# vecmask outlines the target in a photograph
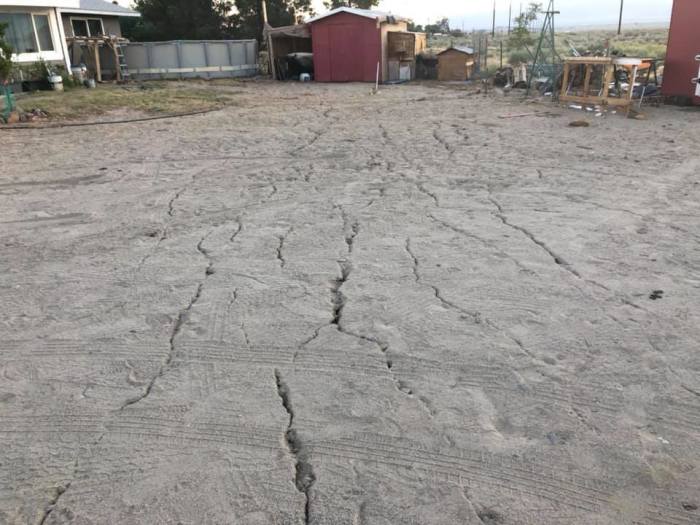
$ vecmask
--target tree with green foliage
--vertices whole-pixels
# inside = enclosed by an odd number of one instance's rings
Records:
[[[447,34],[451,31],[448,18],[443,18],[434,24],[427,24],[425,27],[425,32],[429,34],[439,34],[437,33]]]
[[[379,4],[379,0],[325,0],[324,5],[329,9],[334,9],[340,7],[352,7],[364,9],[371,9]]]
[[[412,32],[416,32],[420,33],[424,32],[424,28],[423,26],[419,24],[415,24],[412,20],[408,20],[408,31]]]
[[[235,0],[236,13],[231,14],[228,18],[227,29],[227,34],[236,38],[253,38],[262,41],[263,22],[262,11],[262,2],[258,0]],[[307,15],[313,15],[312,0],[266,0],[268,23],[273,27],[295,24],[295,18]]]
[[[514,19],[515,25],[510,34],[507,41],[507,45],[510,50],[527,50],[529,53],[529,48],[534,45],[535,40],[531,30],[532,25],[537,19],[542,10],[542,5],[539,3],[531,2],[525,11]]]
[[[5,39],[4,40],[6,26],[4,24],[0,24],[0,85],[5,84],[9,78],[13,67],[13,63],[11,59],[13,53],[13,49]]]
[[[523,50],[516,50],[511,53],[508,59],[508,63],[512,66],[520,66],[521,64],[525,64],[529,63],[532,59],[531,55],[527,51]]]
[[[142,14],[140,18],[123,24],[123,32],[126,37],[136,41],[183,40],[194,40],[219,39],[224,37],[227,24],[227,19],[233,6],[231,0],[135,0],[135,8]]]

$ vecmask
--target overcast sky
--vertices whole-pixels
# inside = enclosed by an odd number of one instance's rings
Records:
[[[431,23],[444,17],[448,17],[453,27],[460,28],[463,24],[466,29],[491,27],[492,0],[381,0],[378,9],[413,18],[419,24]],[[576,25],[604,25],[616,23],[619,12],[619,0],[555,0],[555,8],[562,12],[557,17],[556,22],[560,27]],[[625,0],[625,13],[624,20],[629,23],[668,23],[670,19],[670,11],[673,0]],[[497,26],[508,26],[508,9],[510,0],[497,0]],[[317,12],[325,11],[322,0],[314,0]],[[521,4],[520,0],[512,0],[513,12],[517,13]],[[118,0],[124,5],[129,5],[131,0]],[[528,0],[521,3],[527,6]],[[537,0],[544,3],[549,0]]]
[[[450,18],[452,25],[458,27],[464,22],[465,28],[469,29],[473,27],[480,28],[490,27],[493,7],[492,0],[382,0],[378,8],[413,18],[418,23],[433,22],[443,17]],[[559,25],[595,25],[616,23],[619,15],[619,0],[555,0],[555,9],[561,11],[556,20]],[[632,22],[667,22],[670,18],[670,11],[673,0],[625,0],[625,20]],[[510,0],[496,0],[497,8],[497,24],[507,26]],[[517,13],[520,8],[521,0],[512,0],[513,12]],[[521,3],[526,6],[530,0],[526,0]],[[549,0],[537,0],[544,3]]]

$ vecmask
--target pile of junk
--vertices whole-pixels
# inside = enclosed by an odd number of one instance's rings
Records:
[[[307,24],[299,24],[297,25],[274,28],[266,24],[264,33],[268,49],[269,62],[273,78],[280,80],[295,80],[308,81],[314,79],[314,70],[311,35]]]
[[[276,75],[278,80],[295,80],[308,81],[312,79],[314,71],[313,58],[313,54],[309,52],[296,52],[285,55],[276,65]]]

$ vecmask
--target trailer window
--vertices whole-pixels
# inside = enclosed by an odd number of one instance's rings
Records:
[[[102,22],[100,19],[88,19],[88,28],[91,36],[99,36],[103,35]]]
[[[71,22],[74,36],[79,37],[88,37],[89,35],[87,20],[81,19],[72,19]]]
[[[50,28],[48,15],[34,15],[27,13],[0,13],[0,23],[7,26],[5,37],[16,54],[31,53],[36,53],[42,51],[54,51],[54,45]]]
[[[71,23],[74,36],[79,37],[94,37],[104,35],[102,20],[98,18],[72,18]]]
[[[40,51],[53,51],[54,49],[49,23],[49,17],[46,15],[33,15],[37,38],[39,45]]]

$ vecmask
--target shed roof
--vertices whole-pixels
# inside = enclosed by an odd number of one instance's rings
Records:
[[[391,13],[373,10],[348,7],[339,7],[321,15],[319,15],[308,20],[308,23],[312,23],[343,12],[367,18],[375,19],[381,22],[387,21],[392,19],[398,21],[407,21],[410,19],[398,15],[394,15]]]
[[[273,38],[280,37],[307,38],[312,38],[308,24],[299,24],[274,28],[267,23],[264,28],[264,36],[272,36]]]
[[[72,13],[78,13],[99,15],[112,16],[123,16],[132,17],[141,15],[136,11],[119,5],[115,2],[111,2],[106,0],[75,0],[70,6],[61,8],[63,12]]]
[[[437,54],[440,55],[449,51],[453,50],[469,55],[473,55],[475,51],[471,48],[464,46],[453,46]]]

